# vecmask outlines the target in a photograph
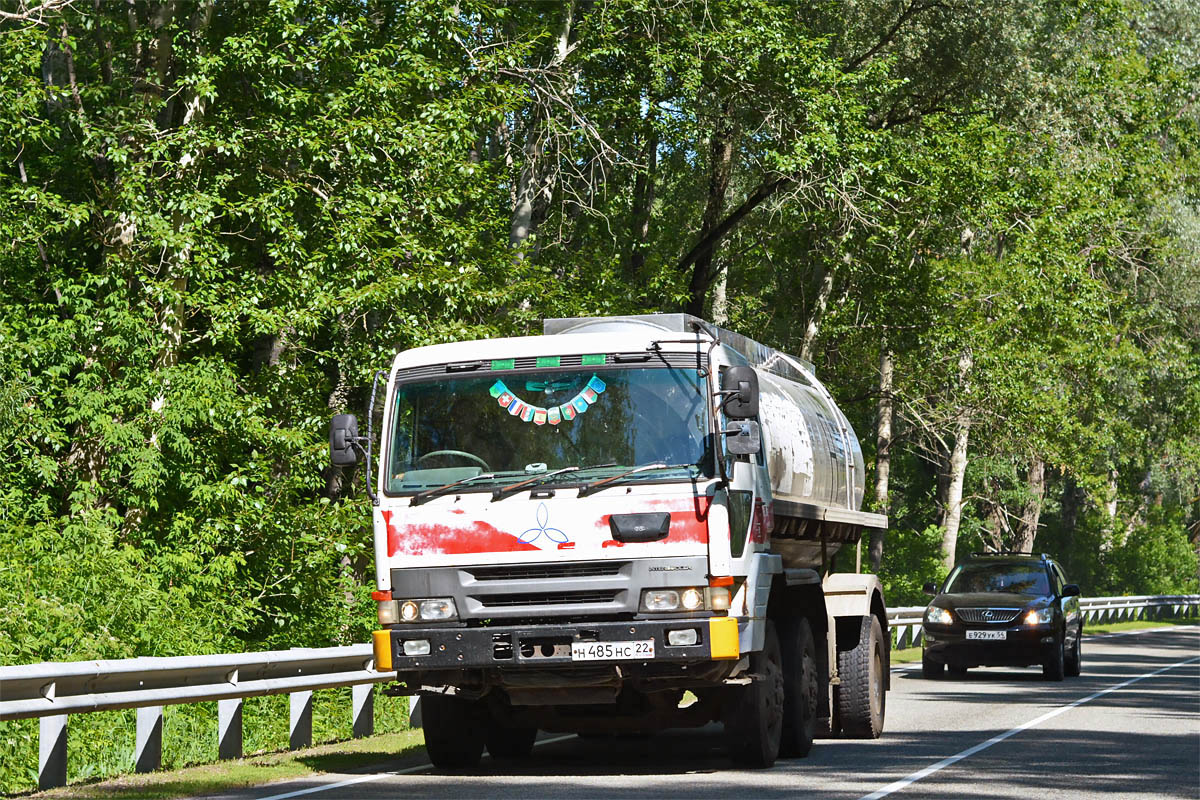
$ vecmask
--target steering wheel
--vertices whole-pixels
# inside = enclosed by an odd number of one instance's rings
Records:
[[[447,449],[445,450],[438,450],[427,453],[417,458],[416,463],[418,466],[427,459],[439,456],[458,456],[475,462],[481,466],[485,472],[492,472],[490,466],[481,458],[471,453],[458,450]]]

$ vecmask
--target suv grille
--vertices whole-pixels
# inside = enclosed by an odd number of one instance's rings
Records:
[[[1016,619],[1022,609],[1006,608],[959,608],[954,611],[961,621],[971,624],[1000,624],[1009,623]]]

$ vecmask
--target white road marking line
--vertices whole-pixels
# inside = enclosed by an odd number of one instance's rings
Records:
[[[256,800],[282,800],[355,785],[373,781],[387,777],[412,774],[430,769],[434,766],[428,763],[404,769],[371,774],[332,783],[259,798]],[[534,747],[574,738],[575,734],[567,734],[561,736],[534,741]]]
[[[1200,662],[1200,656],[1169,665],[1158,670],[1135,677],[1058,708],[1012,729],[916,772],[900,780],[887,785],[874,792],[863,796],[860,800],[878,800],[902,789],[966,758],[1076,707],[1133,684],[1176,668]]]

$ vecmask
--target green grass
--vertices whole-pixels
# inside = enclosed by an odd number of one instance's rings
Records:
[[[24,795],[32,800],[89,800],[93,798],[118,798],[122,800],[156,800],[221,792],[283,780],[292,780],[327,773],[346,772],[423,752],[423,736],[421,730],[409,730],[353,740],[329,743],[297,751],[259,753],[240,759],[189,767],[173,771],[131,775],[90,783],[76,784],[42,793]]]

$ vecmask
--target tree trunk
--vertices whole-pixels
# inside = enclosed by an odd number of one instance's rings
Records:
[[[880,354],[876,468],[873,510],[882,514],[888,514],[890,510],[889,495],[890,463],[892,442],[893,406],[893,379],[894,365],[893,354],[885,341]],[[872,529],[869,544],[869,564],[872,572],[879,572],[883,553],[886,529]]]
[[[799,355],[801,359],[812,362],[814,346],[822,318],[833,290],[836,270],[832,268],[822,270],[821,284],[811,313],[806,324]]]
[[[644,268],[650,221],[654,202],[656,183],[658,136],[656,130],[652,126],[647,137],[644,153],[647,168],[638,171],[635,181],[633,203],[631,218],[631,237],[627,276],[631,280],[636,280]]]
[[[954,566],[956,558],[956,547],[962,513],[962,497],[968,450],[968,440],[972,419],[964,397],[961,401],[955,419],[955,438],[947,466],[947,484],[946,503],[943,514],[943,545],[944,563],[948,569]],[[958,367],[959,382],[958,391],[964,395],[968,387],[968,376],[974,359],[968,350],[960,355]]]
[[[734,129],[730,115],[731,102],[727,100],[722,103],[719,116],[715,122],[710,142],[710,179],[706,206],[702,221],[701,239],[705,238],[719,223],[724,212],[726,197],[730,181],[734,140]],[[686,312],[703,317],[707,292],[713,280],[712,266],[720,241],[719,240],[695,260],[689,289],[689,301]]]
[[[550,101],[538,100],[535,95],[535,106],[532,111],[524,149],[525,158],[519,179],[510,224],[510,246],[516,250],[515,259],[519,262],[525,258],[525,244],[534,232],[534,214],[536,202],[540,194],[552,190],[555,181],[553,170],[548,170],[543,162],[546,150],[546,138],[549,134],[548,118],[551,112],[544,104]],[[546,70],[555,70],[563,64],[570,52],[569,41],[574,19],[574,0],[566,4],[564,17],[555,41],[555,55],[547,65]]]
[[[1039,519],[1045,491],[1045,462],[1039,457],[1035,456],[1031,459],[1027,479],[1028,499],[1022,509],[1020,524],[1014,544],[1015,549],[1020,552],[1032,552],[1036,537]]]
[[[1085,492],[1080,488],[1072,475],[1068,474],[1064,476],[1061,503],[1061,521],[1064,533],[1064,564],[1070,575],[1072,566],[1071,555],[1074,551],[1074,546],[1080,508],[1086,498]]]

